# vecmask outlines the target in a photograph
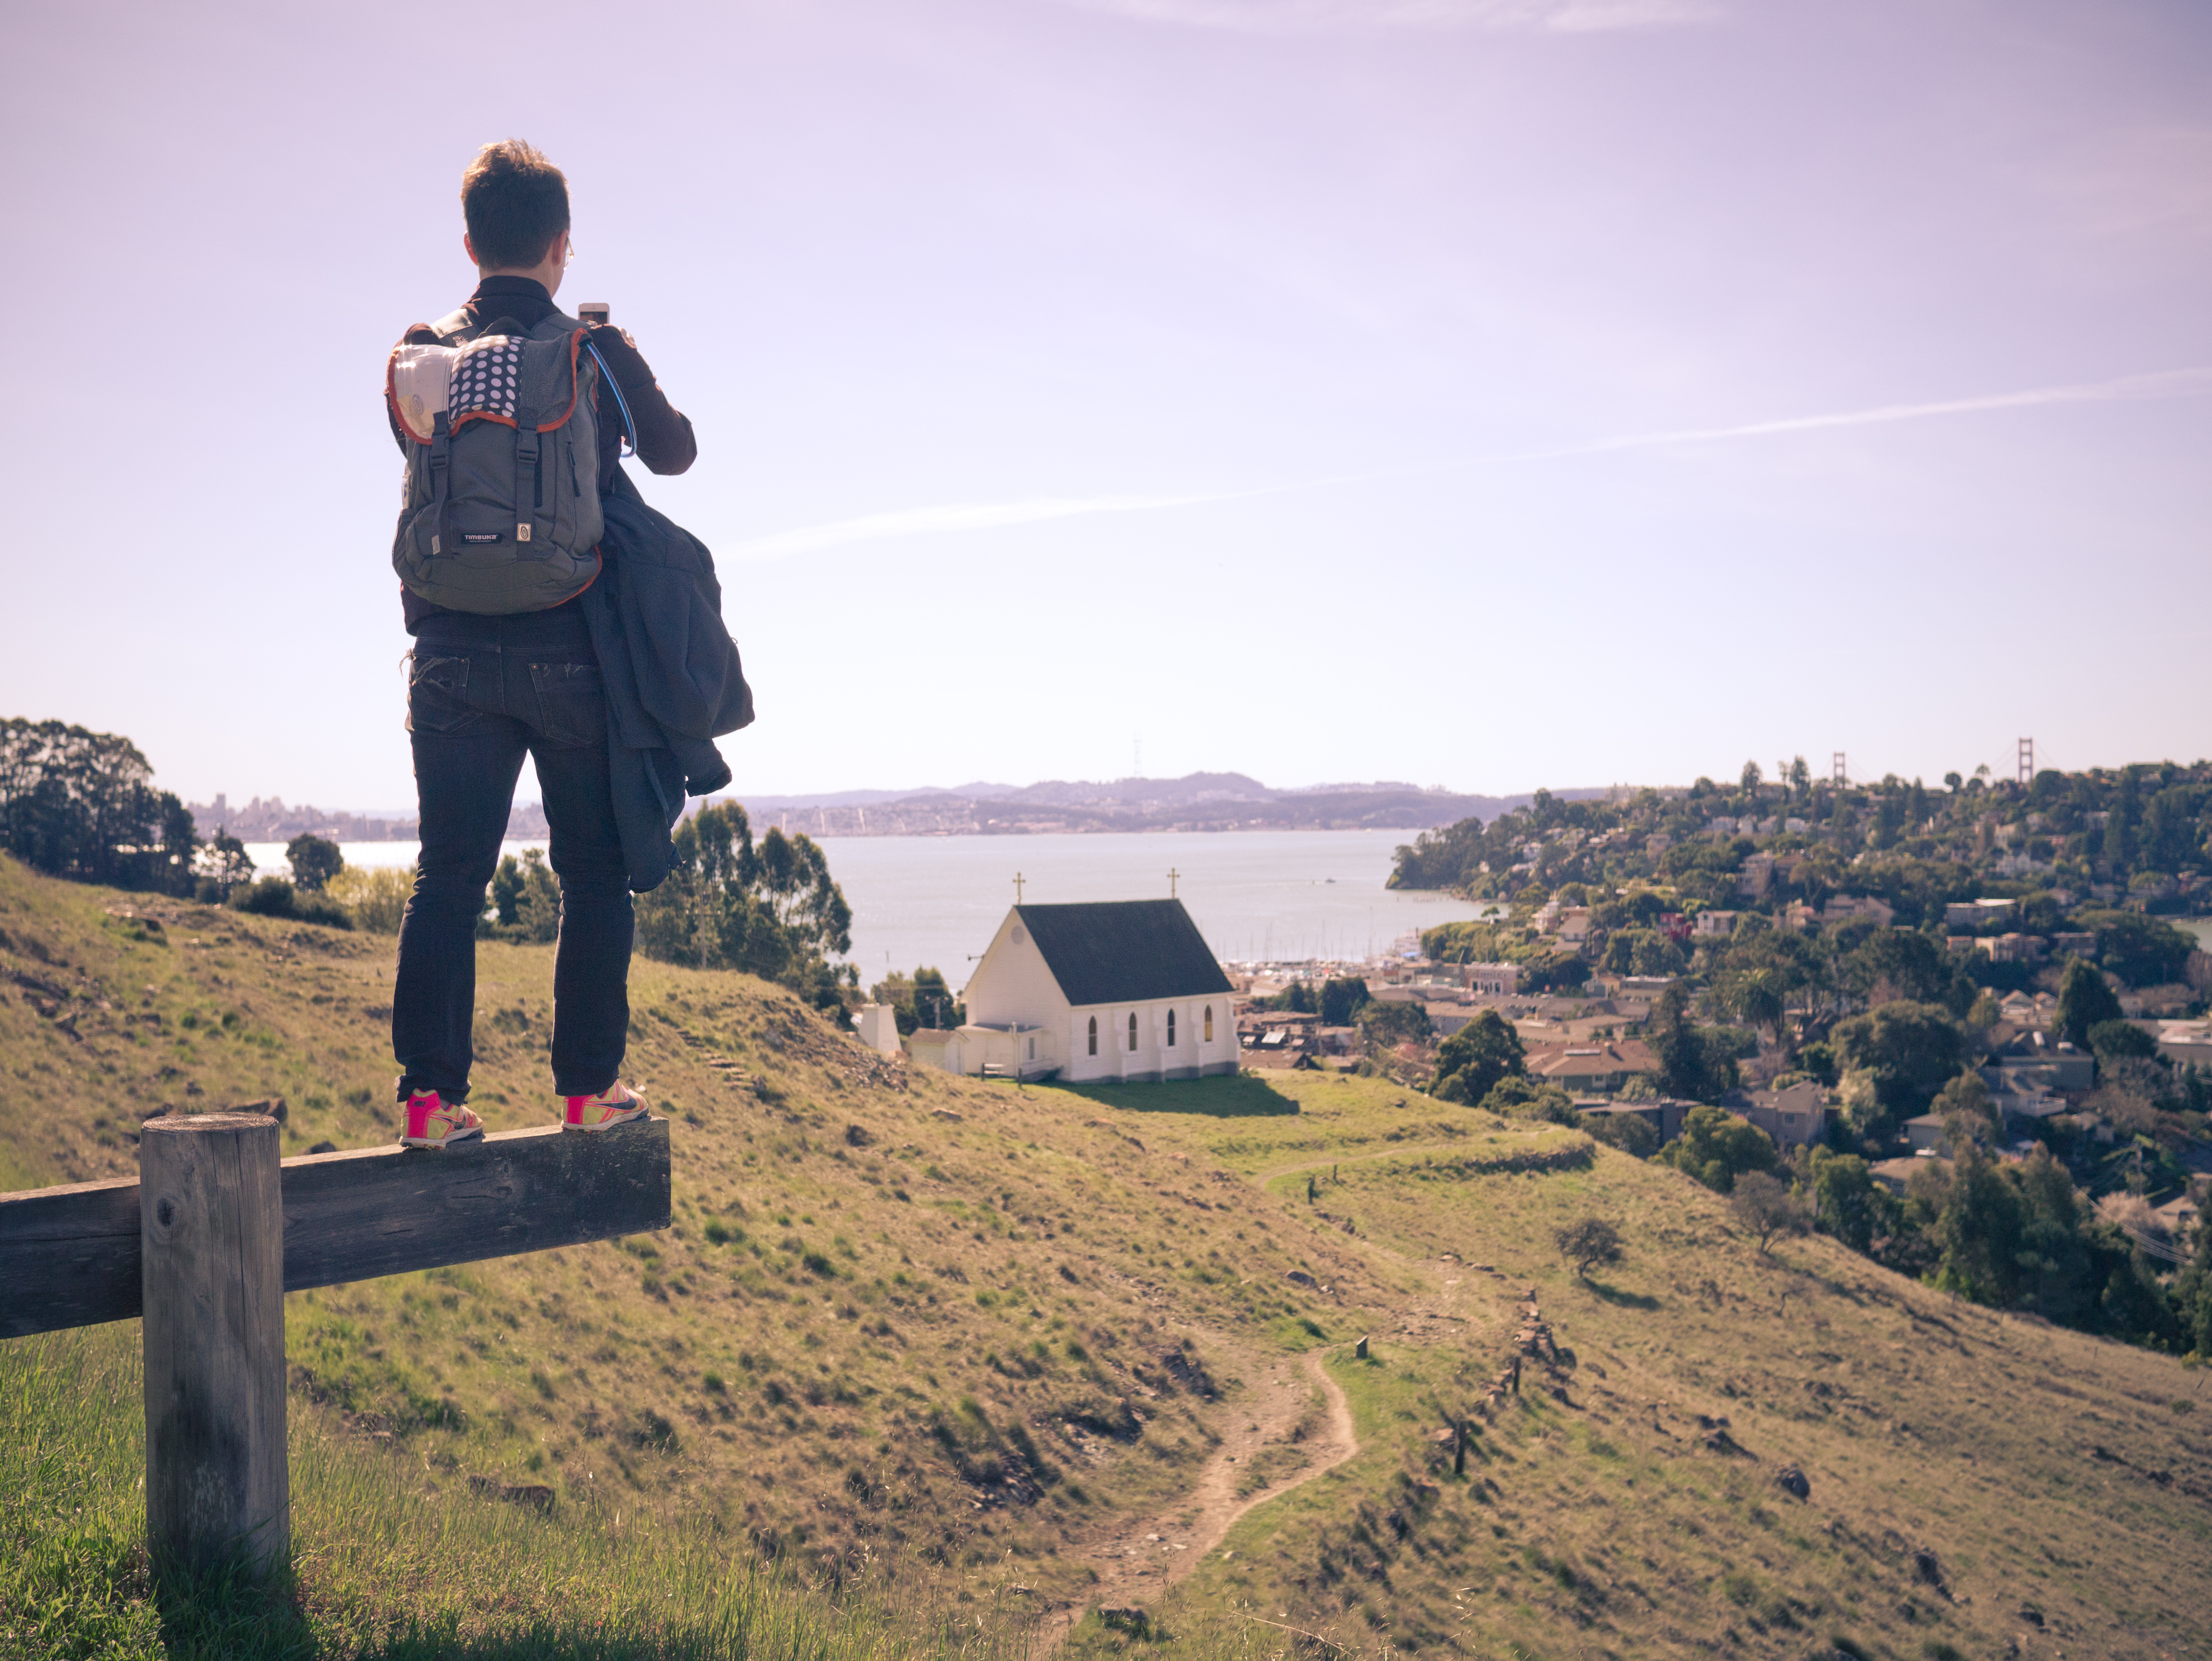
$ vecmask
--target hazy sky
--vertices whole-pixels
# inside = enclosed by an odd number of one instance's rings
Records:
[[[399,331],[466,295],[457,179],[477,143],[526,136],[568,172],[579,254],[562,300],[610,300],[699,431],[698,465],[645,492],[714,548],[762,715],[726,745],[741,794],[1129,773],[1237,768],[1279,784],[1383,776],[1483,791],[1689,778],[1843,749],[1856,776],[2009,766],[2019,734],[2063,767],[2203,754],[2212,462],[2212,7],[2100,0],[725,0],[694,6],[11,6],[0,27],[11,512],[0,710],[129,733],[173,789],[384,807],[411,801],[392,534],[400,467],[380,408],[382,361]]]

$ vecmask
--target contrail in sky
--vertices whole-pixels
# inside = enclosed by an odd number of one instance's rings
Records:
[[[733,551],[735,557],[757,561],[857,542],[1096,515],[1248,500],[1310,490],[1423,477],[1468,468],[1577,458],[1683,445],[1888,423],[2014,409],[2186,396],[2212,388],[2212,365],[1942,401],[1897,405],[1724,426],[1616,436],[1546,449],[1510,452],[1403,468],[1324,478],[1247,490],[1152,496],[1040,498],[1012,502],[943,505],[895,510],[780,532],[741,545]]]

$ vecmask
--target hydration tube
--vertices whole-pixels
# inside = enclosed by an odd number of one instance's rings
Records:
[[[584,342],[585,349],[589,351],[599,366],[603,381],[613,391],[623,423],[623,435],[629,447],[627,451],[618,450],[618,456],[625,459],[636,454],[636,441],[635,427],[619,385],[607,368],[601,356],[589,339],[587,335]]]

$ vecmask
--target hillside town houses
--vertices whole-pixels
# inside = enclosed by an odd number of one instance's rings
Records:
[[[862,1028],[927,1063],[982,1076],[1143,1084],[1243,1069],[1362,1069],[1425,1088],[1443,1047],[1488,1013],[1511,1027],[1528,1086],[1557,1092],[1591,1123],[1641,1119],[1662,1146],[1680,1137],[1696,1103],[1668,1097],[1652,1030],[1655,1010],[1680,985],[1693,1023],[1730,1031],[1729,1088],[1701,1091],[1701,1100],[1759,1129],[1784,1160],[1821,1145],[1856,1146],[1829,1031],[1897,990],[1833,982],[1793,992],[1784,1010],[1734,1027],[1712,971],[1765,929],[1799,937],[1804,949],[1835,954],[1892,930],[1955,973],[1953,1018],[1974,1003],[1969,1066],[1982,1083],[1996,1154],[2014,1159],[2058,1134],[2116,1148],[2127,1139],[2095,1102],[2103,1079],[2097,1056],[2063,1037],[2056,988],[2063,967],[2100,955],[2090,905],[2176,908],[2196,891],[2194,869],[2108,880],[2102,867],[2065,867],[2066,883],[1930,899],[1848,877],[1875,852],[1864,848],[1838,870],[1835,819],[1764,810],[1659,829],[1553,827],[1511,844],[1512,860],[1467,867],[1504,895],[1471,939],[1494,949],[1431,952],[1424,935],[1361,962],[1220,964],[1177,901],[1012,909],[988,944],[965,993],[962,1022],[897,1036],[884,1012],[861,1013]],[[2212,964],[2189,985],[2140,985],[2104,972],[2119,1013],[2160,1065],[2212,1074]],[[2051,823],[1984,812],[1954,850],[1986,873],[2055,871]],[[1900,1193],[1925,1161],[1948,1157],[1956,1117],[1936,1107],[1887,1121],[1889,1159],[1867,1142],[1874,1178]],[[2194,1172],[2185,1193],[2150,1196],[2193,1221],[2212,1173],[2212,1137],[2176,1153]],[[1667,880],[1609,888],[1582,879],[1600,861],[1664,862]],[[1321,989],[1340,984],[1357,991],[1326,1002]]]

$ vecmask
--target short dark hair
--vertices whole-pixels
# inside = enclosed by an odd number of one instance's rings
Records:
[[[570,229],[570,212],[565,176],[538,150],[524,141],[510,139],[484,145],[463,174],[461,197],[466,228],[479,265],[490,269],[534,267],[543,260],[554,238]]]

